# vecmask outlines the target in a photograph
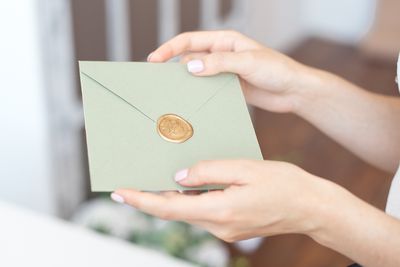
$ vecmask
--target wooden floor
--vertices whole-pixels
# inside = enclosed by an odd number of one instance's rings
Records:
[[[308,171],[319,176],[329,179],[347,188],[359,197],[381,209],[385,208],[385,203],[392,175],[381,171],[366,164],[325,136],[310,124],[293,115],[274,114],[256,109],[255,114],[255,126],[258,138],[265,158],[288,161],[296,164]],[[358,51],[357,49],[320,40],[309,40],[302,45],[292,53],[293,57],[303,63],[331,71],[367,89],[384,94],[395,95],[398,91],[394,82],[396,70],[396,58],[391,62],[384,62],[372,59]],[[349,259],[319,245],[307,237],[296,235],[284,235],[286,236],[269,237],[265,239],[260,249],[251,255],[243,255],[249,258],[249,263],[242,266],[263,267],[301,267],[346,266],[351,263]],[[234,247],[230,246],[233,256],[243,256]]]

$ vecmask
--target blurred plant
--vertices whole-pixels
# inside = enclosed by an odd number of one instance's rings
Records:
[[[175,257],[206,267],[223,267],[228,266],[229,258],[229,254],[224,244],[205,231],[185,223],[168,221],[162,220],[145,214],[128,206],[115,203],[106,198],[96,198],[82,205],[72,220],[78,224],[83,225],[101,233],[118,237],[133,243],[167,253]]]

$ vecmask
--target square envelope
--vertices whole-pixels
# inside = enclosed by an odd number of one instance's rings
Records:
[[[233,74],[222,74],[210,77],[196,77],[188,73],[184,65],[177,63],[102,62],[79,61],[84,110],[92,191],[112,191],[119,188],[132,188],[149,191],[182,190],[194,189],[182,187],[175,183],[173,177],[178,170],[189,167],[202,160],[225,159],[262,159],[261,153],[237,76]],[[218,188],[217,186],[195,188],[204,189]]]

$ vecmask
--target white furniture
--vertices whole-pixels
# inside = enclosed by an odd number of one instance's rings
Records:
[[[0,249],[1,253],[0,262],[0,266],[7,266],[20,267],[30,266],[53,267],[65,267],[94,266],[98,267],[123,266],[179,267],[194,267],[192,265],[152,250],[139,247],[117,239],[96,233],[90,230],[50,217],[41,215],[0,201],[0,212],[1,216],[0,227]]]

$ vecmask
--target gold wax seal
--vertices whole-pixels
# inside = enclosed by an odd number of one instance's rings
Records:
[[[179,116],[174,114],[165,114],[160,117],[157,122],[157,130],[160,136],[166,140],[170,142],[178,143],[182,143],[184,142],[193,136],[193,129],[190,123],[185,120]]]

